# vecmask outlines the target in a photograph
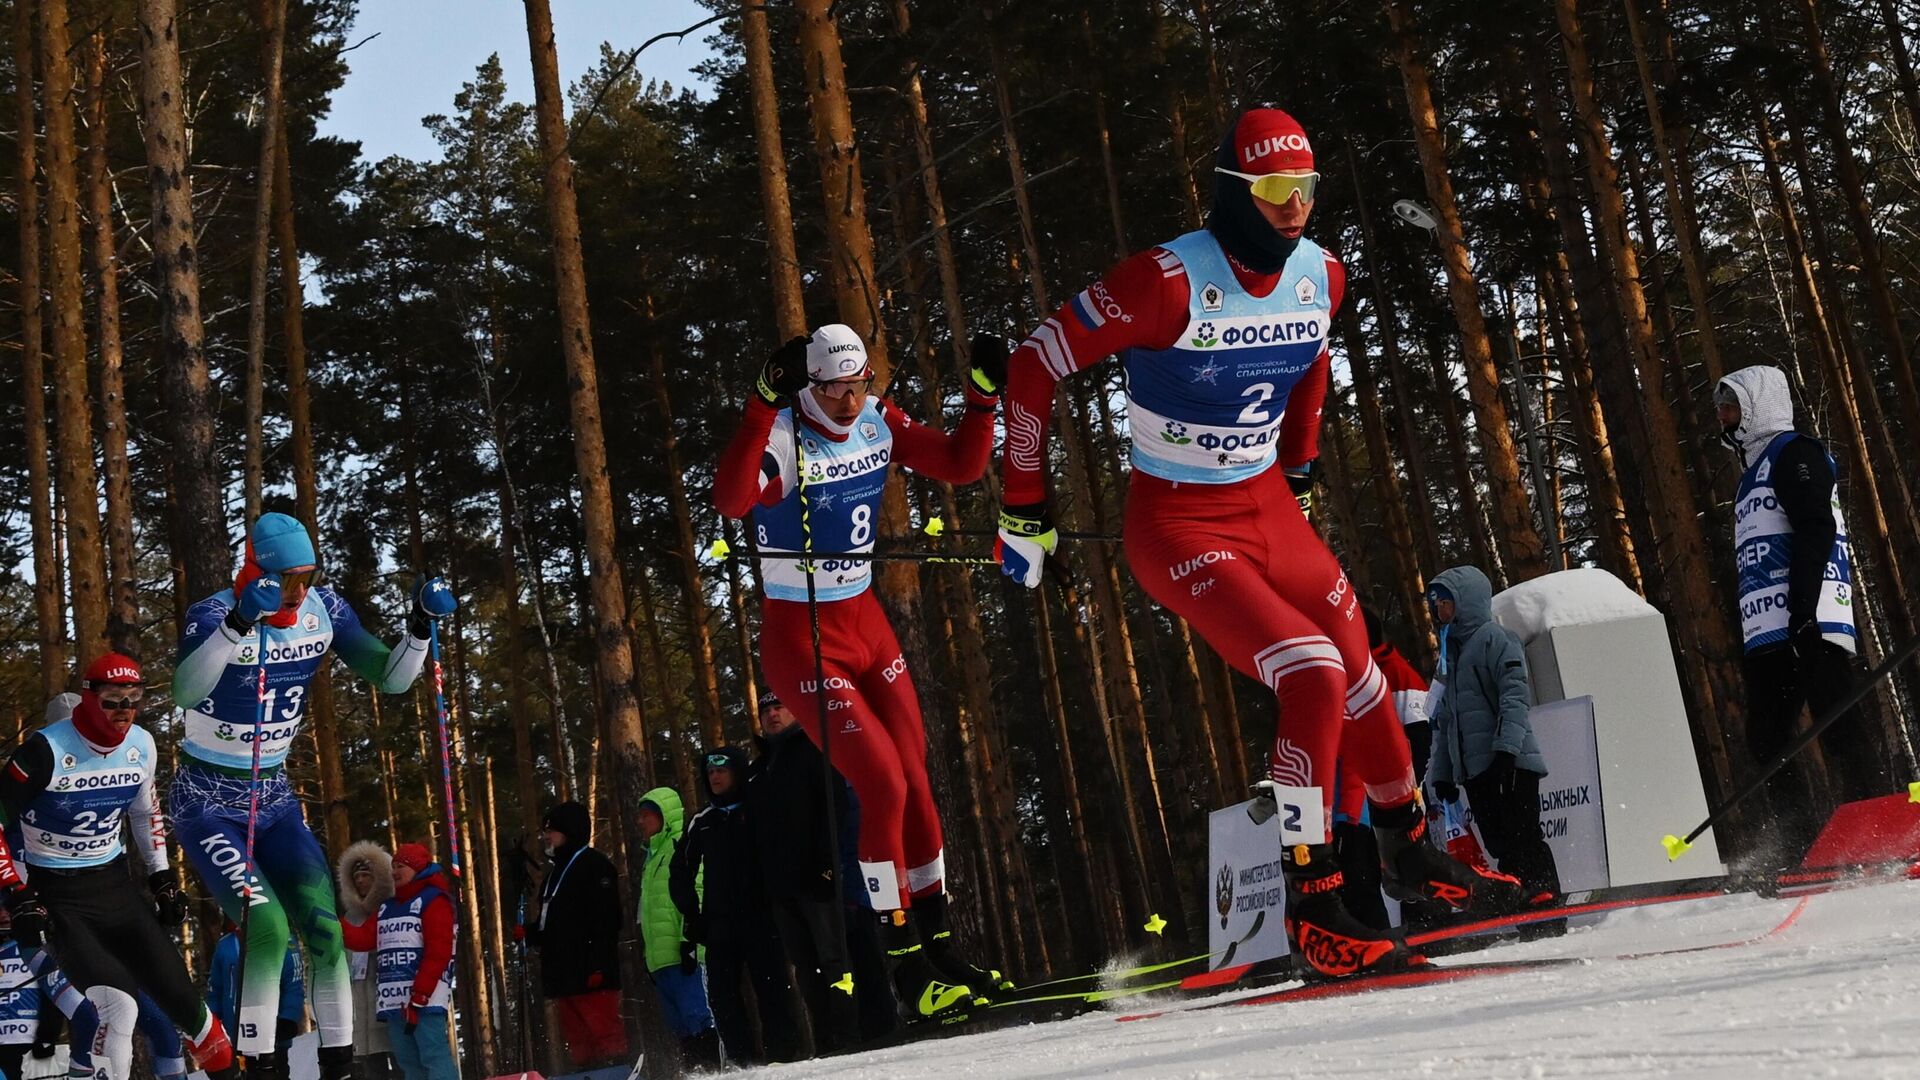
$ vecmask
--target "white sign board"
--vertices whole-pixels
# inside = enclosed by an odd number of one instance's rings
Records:
[[[1554,856],[1563,894],[1607,887],[1610,883],[1604,801],[1601,788],[1593,700],[1590,696],[1540,704],[1531,709],[1528,717],[1549,771],[1540,784],[1540,828]]]
[[[1212,967],[1265,960],[1286,955],[1289,950],[1284,924],[1284,888],[1281,871],[1280,817],[1276,816],[1257,826],[1247,813],[1252,800],[1211,812],[1209,816],[1209,949],[1213,954]],[[1231,960],[1224,954],[1232,946]]]

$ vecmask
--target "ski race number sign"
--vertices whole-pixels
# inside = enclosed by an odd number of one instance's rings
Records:
[[[1549,772],[1540,782],[1540,827],[1553,855],[1564,894],[1606,887],[1610,884],[1605,815],[1597,747],[1593,698],[1584,696],[1534,706],[1528,716]]]
[[[1289,950],[1284,926],[1284,889],[1281,873],[1280,816],[1256,825],[1248,813],[1253,800],[1211,812],[1209,820],[1209,860],[1208,899],[1210,968],[1222,965],[1229,946],[1234,946],[1230,962],[1237,965],[1286,955]]]

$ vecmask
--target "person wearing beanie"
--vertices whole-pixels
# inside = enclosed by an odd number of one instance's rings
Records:
[[[95,1075],[102,1080],[127,1080],[133,1068],[133,1036],[140,1010],[137,995],[145,990],[189,1041],[190,1056],[216,1080],[235,1078],[234,1050],[220,1021],[205,1007],[166,929],[185,918],[187,902],[170,865],[166,821],[154,796],[155,742],[136,722],[145,692],[139,663],[127,656],[110,652],[94,660],[85,670],[80,698],[70,718],[46,725],[23,743],[0,774],[0,810],[9,826],[20,826],[18,848],[0,839],[0,890],[5,890],[14,937],[30,951],[49,938],[64,971],[92,1006],[99,1022]],[[131,835],[146,874],[151,901],[132,891],[125,835]]]
[[[347,1080],[351,1070],[354,1024],[348,963],[340,944],[329,860],[308,827],[285,766],[305,718],[313,680],[334,654],[381,693],[402,693],[412,686],[423,666],[434,624],[457,608],[453,593],[440,578],[421,576],[414,583],[406,635],[392,650],[364,625],[352,605],[322,582],[321,561],[313,540],[299,520],[270,511],[252,524],[234,586],[192,604],[182,627],[171,697],[183,710],[184,737],[169,798],[172,823],[196,871],[226,915],[238,922],[249,907],[237,1049],[272,1068],[276,971],[295,927],[308,955],[321,1080]],[[257,872],[241,872],[251,833]]]
[[[638,809],[641,835],[646,845],[636,916],[642,935],[646,966],[657,990],[668,1029],[680,1040],[683,1062],[690,1067],[716,1067],[720,1064],[718,1035],[707,1000],[700,946],[686,935],[685,920],[671,896],[671,871],[675,850],[684,832],[684,807],[678,792],[664,785],[645,792]],[[694,883],[696,898],[700,894],[704,876],[697,874]]]
[[[363,840],[349,845],[336,860],[336,877],[342,922],[363,923],[375,916],[386,901],[394,895],[392,856],[376,842]],[[393,1065],[391,1042],[385,1024],[356,1024],[354,1034],[354,1080],[387,1080]],[[372,963],[373,950],[348,950],[348,956],[355,1017],[372,1018],[376,1011],[376,985]]]
[[[591,845],[591,815],[581,803],[569,801],[554,806],[542,820],[543,839],[550,863],[540,891],[539,911],[525,926],[525,941],[540,950],[543,995],[557,1006],[569,1055],[577,1069],[627,1062],[629,1043],[621,1011],[621,986],[618,948],[623,916],[614,864]]]
[[[1343,875],[1332,844],[1337,763],[1347,759],[1364,789],[1387,890],[1408,897],[1445,897],[1456,906],[1501,911],[1518,901],[1513,880],[1462,866],[1425,842],[1426,823],[1406,738],[1368,644],[1350,580],[1303,513],[1314,483],[1321,413],[1329,381],[1329,326],[1344,299],[1346,276],[1338,259],[1305,236],[1319,181],[1311,142],[1299,121],[1281,109],[1261,106],[1243,111],[1221,138],[1213,170],[1214,201],[1206,226],[1126,259],[1049,317],[1010,357],[997,555],[1007,576],[1035,588],[1058,539],[1049,506],[1047,435],[1058,382],[1118,354],[1125,368],[1132,462],[1123,532],[1126,561],[1145,592],[1188,623],[1234,667],[1271,689],[1279,708],[1261,802],[1279,820],[1288,931],[1299,953],[1319,974],[1335,977],[1402,967],[1410,958],[1404,944],[1354,918],[1339,899]]]
[[[389,863],[393,892],[372,916],[356,922],[344,917],[340,922],[347,950],[374,953],[375,991],[374,1017],[385,1024],[394,1057],[407,1080],[459,1080],[459,1066],[452,1050],[449,1029],[454,981],[454,943],[457,918],[453,887],[425,845],[407,842],[394,850]]]
[[[740,1065],[797,1060],[801,1050],[799,1023],[785,960],[770,911],[754,833],[755,812],[746,800],[752,771],[744,749],[719,746],[701,757],[708,805],[689,823],[675,856],[669,882],[673,898],[684,917],[687,938],[705,946],[709,1003],[727,1059]],[[751,978],[759,1022],[757,1026],[741,990],[742,978]],[[755,1044],[754,1027],[764,1036],[764,1052]]]
[[[852,328],[832,323],[782,345],[765,362],[737,431],[716,468],[713,501],[726,518],[753,517],[764,593],[760,655],[767,680],[816,742],[830,736],[834,760],[865,806],[859,841],[861,873],[897,964],[893,973],[904,1009],[917,1021],[966,1003],[990,986],[968,987],[951,974],[960,964],[938,967],[922,953],[923,940],[945,930],[943,827],[926,769],[925,731],[914,681],[887,616],[872,590],[872,563],[860,558],[812,563],[798,556],[806,550],[870,553],[878,536],[881,497],[894,465],[955,485],[978,482],[992,453],[994,416],[1007,369],[1007,342],[989,333],[972,339],[965,416],[951,434],[911,420],[891,401],[867,396],[873,378],[865,344]],[[822,733],[819,724],[830,711],[837,717],[831,733]],[[829,673],[823,693],[818,671]]]

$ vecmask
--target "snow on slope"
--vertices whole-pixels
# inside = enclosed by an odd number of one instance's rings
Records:
[[[1420,1080],[1627,1077],[1920,1077],[1920,882],[1879,885],[1811,897],[1794,922],[1772,934],[1800,901],[1741,895],[1613,913],[1557,939],[1485,950],[1464,959],[1570,956],[1602,958],[1582,965],[1532,970],[1457,983],[1287,1004],[1210,1009],[1121,1024],[1115,1016],[1160,1007],[1141,998],[1115,1003],[1113,1012],[767,1070],[761,1075],[842,1080],[1075,1077],[1108,1080],[1221,1077],[1416,1078]],[[1619,960],[1620,954],[1757,939],[1752,945]]]

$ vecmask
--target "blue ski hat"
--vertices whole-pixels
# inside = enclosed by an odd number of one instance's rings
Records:
[[[255,563],[264,571],[278,573],[296,567],[318,566],[316,550],[304,526],[293,517],[278,512],[270,512],[261,515],[252,528],[249,541]]]

